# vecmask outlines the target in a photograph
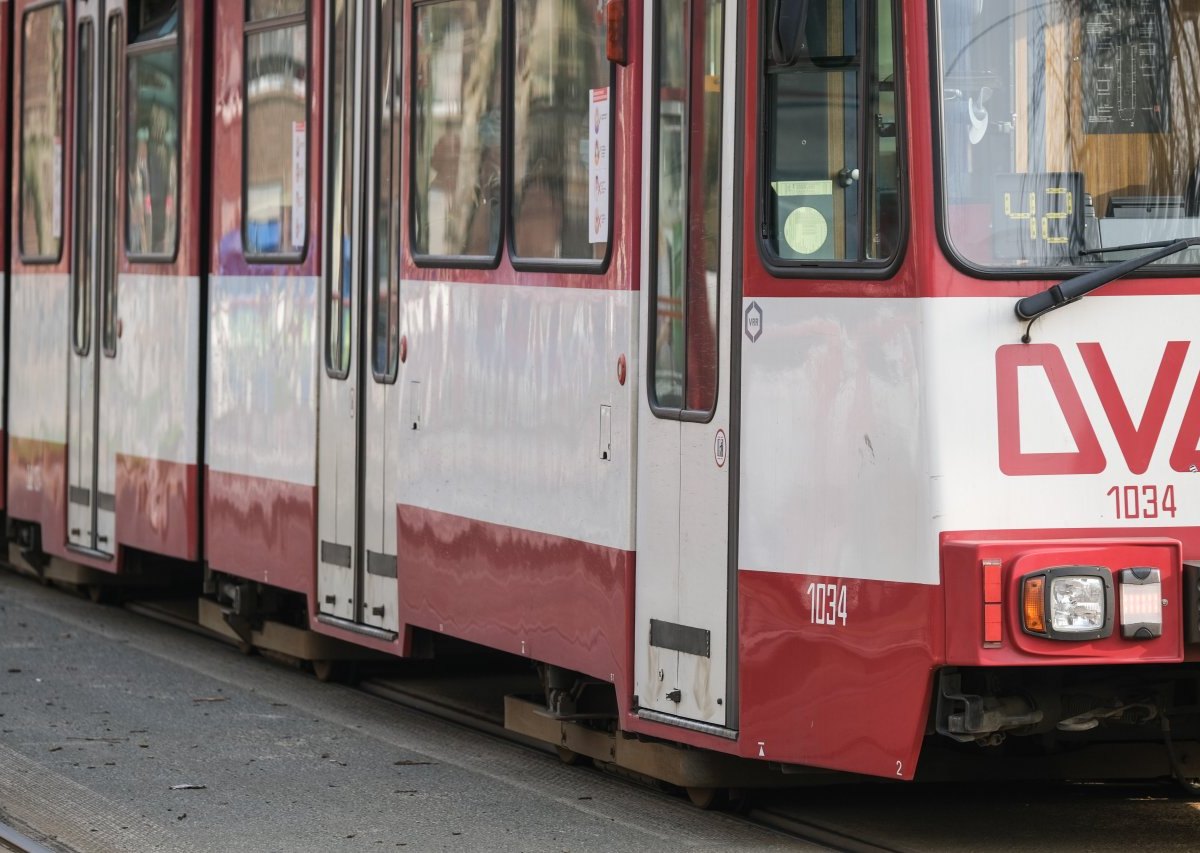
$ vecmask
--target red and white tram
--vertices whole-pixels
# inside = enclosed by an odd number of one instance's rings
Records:
[[[14,558],[38,570],[149,579],[176,566],[203,566],[209,591],[235,626],[276,620],[380,653],[415,655],[428,634],[449,635],[526,657],[544,666],[551,715],[561,722],[783,766],[909,779],[935,757],[1045,758],[1062,773],[1093,776],[1200,775],[1200,440],[1200,354],[1191,325],[1200,314],[1200,146],[1196,126],[1198,0],[669,0],[215,0],[0,0],[13,37],[8,307],[7,517]]]

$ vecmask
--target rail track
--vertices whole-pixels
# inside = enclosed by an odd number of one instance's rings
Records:
[[[819,786],[766,792],[735,804],[723,819],[769,830],[777,836],[813,847],[851,851],[958,850],[968,846],[980,850],[1021,849],[1023,839],[1035,833],[1049,850],[1083,844],[1098,851],[1129,849],[1131,845],[1163,850],[1189,850],[1200,826],[1200,809],[1168,785],[1081,786],[1051,785],[932,786],[920,783],[908,784],[875,783]],[[546,755],[556,754],[553,745],[504,728],[504,696],[534,693],[540,686],[526,663],[522,670],[494,656],[477,660],[453,655],[433,661],[391,661],[383,668],[370,663],[352,684],[354,689],[439,720]],[[169,601],[135,600],[122,603],[125,610],[228,644],[238,644],[203,627],[195,617],[196,605]],[[595,762],[595,766],[574,768],[571,772],[602,775],[645,790],[648,796],[684,796],[681,790]],[[299,662],[276,653],[263,655],[299,667]],[[337,675],[336,668],[322,670],[326,676]]]
[[[416,663],[413,667],[400,664],[403,674],[387,674],[387,667],[373,663],[362,678],[348,679],[351,686],[362,692],[494,738],[501,739],[544,754],[556,755],[554,746],[504,727],[503,696],[514,690],[528,692],[539,687],[535,676],[510,667],[497,670],[495,654],[485,661],[486,675],[468,661]],[[775,809],[755,807],[750,799],[727,808],[729,820],[765,829],[792,840],[829,849],[862,853],[902,853],[907,849],[892,845],[880,838],[860,835],[805,819]],[[125,610],[229,645],[240,645],[236,640],[204,627],[196,616],[197,608],[185,601],[132,598],[118,603]],[[657,795],[688,796],[686,791],[595,761],[594,766],[577,768],[580,773],[593,772],[618,777],[631,786],[639,786]],[[32,853],[52,853],[50,849],[14,830],[0,831],[0,848]],[[301,670],[307,663],[268,650],[263,656]],[[88,596],[89,589],[65,584],[54,584],[65,594]],[[318,675],[337,678],[345,673],[317,667]],[[241,645],[246,653],[256,651]]]

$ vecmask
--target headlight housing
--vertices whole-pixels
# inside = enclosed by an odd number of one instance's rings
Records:
[[[1026,633],[1055,640],[1078,641],[1101,639],[1112,635],[1114,614],[1114,595],[1112,575],[1107,568],[1091,566],[1066,566],[1043,570],[1024,577],[1022,583],[1022,627]]]

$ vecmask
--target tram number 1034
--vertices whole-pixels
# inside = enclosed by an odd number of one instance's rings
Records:
[[[808,590],[810,601],[811,620],[813,624],[835,626],[839,624],[846,625],[847,617],[847,589],[845,585],[829,583],[810,583]]]
[[[1116,519],[1157,519],[1161,517],[1175,518],[1177,511],[1174,485],[1168,485],[1161,487],[1154,485],[1138,486],[1134,484],[1124,486],[1114,486],[1107,491],[1106,496],[1113,500]]]

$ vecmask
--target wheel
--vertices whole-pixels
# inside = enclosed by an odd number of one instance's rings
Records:
[[[555,750],[560,760],[565,764],[571,766],[577,766],[584,762],[585,756],[581,755],[570,749],[564,746],[554,746]]]
[[[1193,799],[1200,799],[1200,778],[1190,777],[1176,777],[1176,782],[1182,789],[1185,795]]]
[[[103,584],[91,584],[87,586],[87,594],[89,598],[93,603],[102,604],[113,604],[116,600],[116,594],[113,589]]]
[[[724,801],[725,789],[713,787],[704,787],[690,786],[685,789],[688,797],[694,806],[703,810],[708,810],[718,806]]]
[[[340,661],[330,660],[313,660],[311,663],[314,674],[319,681],[324,682],[329,682],[337,680],[339,665]]]
[[[348,683],[355,680],[357,671],[354,661],[328,659],[330,660],[313,660],[311,663],[314,675],[322,682],[339,682]]]

